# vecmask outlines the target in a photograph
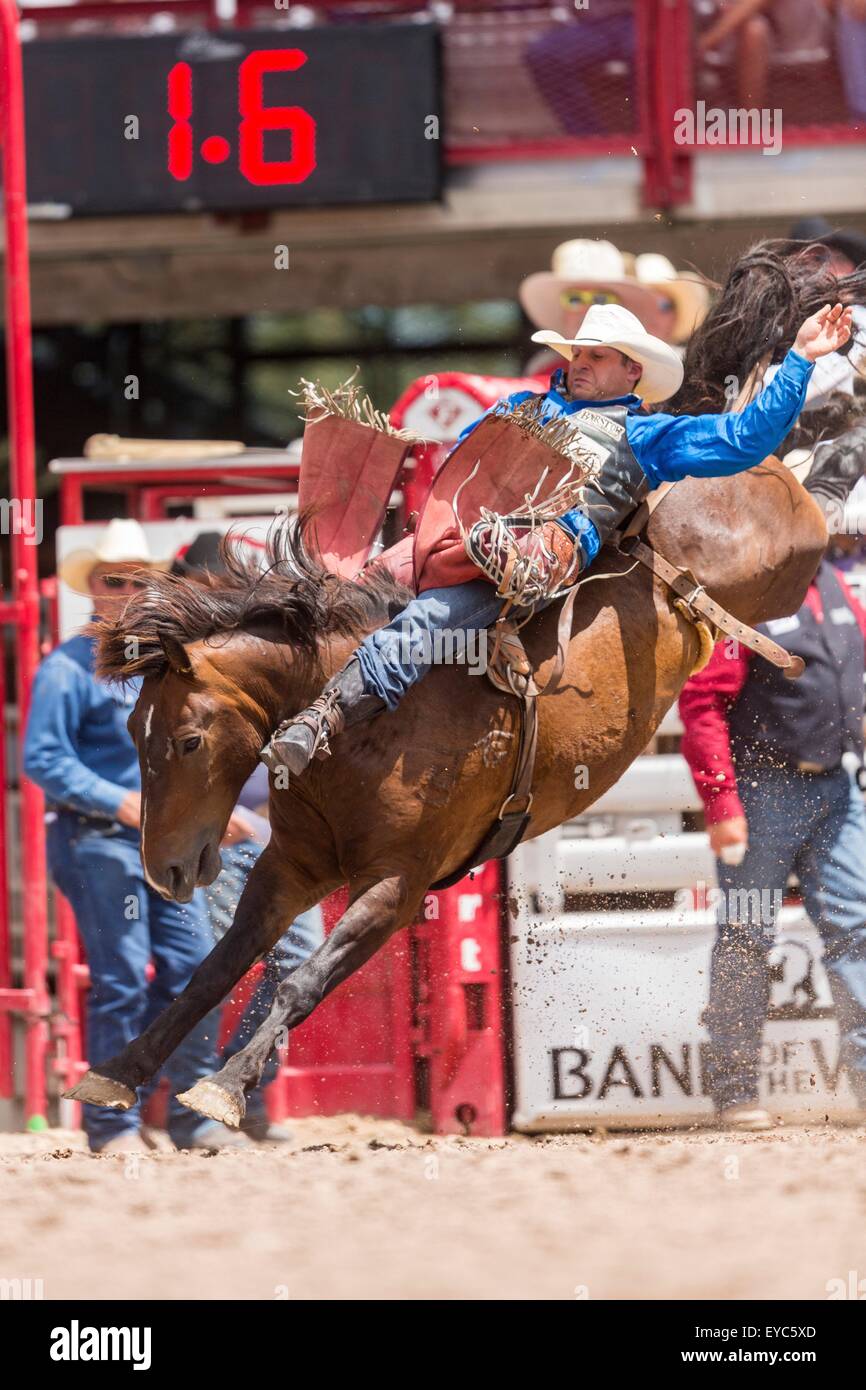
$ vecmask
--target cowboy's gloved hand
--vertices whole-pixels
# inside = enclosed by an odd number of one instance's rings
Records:
[[[543,524],[540,532],[530,533],[520,539],[518,545],[521,554],[535,560],[538,564],[548,566],[550,571],[551,587],[556,588],[564,582],[575,579],[579,571],[581,554],[579,546],[568,530],[556,521],[549,521]]]

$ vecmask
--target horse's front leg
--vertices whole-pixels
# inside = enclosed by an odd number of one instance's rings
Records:
[[[151,1080],[191,1029],[224,999],[251,966],[263,958],[299,913],[315,905],[334,885],[317,883],[314,877],[287,863],[271,844],[259,857],[247,880],[231,927],[193,974],[187,986],[139,1037],[110,1059],[97,1063],[74,1087],[64,1093],[64,1097],[110,1108],[127,1109],[136,1102],[136,1088]]]
[[[216,1076],[198,1081],[189,1091],[176,1097],[180,1102],[199,1113],[237,1128],[245,1115],[245,1095],[258,1084],[269,1056],[285,1030],[299,1026],[328,994],[369,959],[395,931],[408,924],[420,908],[427,885],[409,887],[401,874],[379,880],[354,895],[352,902],[323,944],[279,985],[270,1014],[245,1047],[232,1057]]]

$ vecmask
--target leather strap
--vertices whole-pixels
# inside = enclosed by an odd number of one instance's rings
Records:
[[[532,787],[538,739],[538,725],[536,695],[534,689],[532,693],[528,693],[521,699],[521,724],[517,766],[515,772],[510,793],[501,806],[498,818],[502,819],[507,812],[513,814],[514,803],[522,803],[522,811],[528,816],[531,809],[533,798]]]
[[[519,700],[520,716],[520,729],[518,739],[518,752],[509,794],[501,806],[498,819],[514,812],[510,809],[515,802],[524,802],[523,811],[528,814],[532,803],[532,783],[537,746],[538,728],[536,698],[540,692],[534,681],[530,662],[515,624],[506,619],[496,623],[496,639],[493,656],[488,667],[488,674],[492,684],[501,691],[512,694]],[[501,665],[496,661],[501,651],[506,659]]]
[[[518,699],[520,728],[518,738],[518,751],[509,793],[503,802],[496,819],[468,860],[452,873],[430,885],[434,891],[453,886],[474,867],[490,859],[508,857],[521,841],[529,824],[533,795],[532,789],[538,737],[537,698],[539,692],[532,674],[531,666],[515,624],[502,618],[496,623],[496,638],[493,655],[488,665],[488,677],[497,689],[513,695]],[[500,650],[506,654],[503,665],[496,664]]]
[[[576,583],[569,591],[562,604],[557,629],[557,651],[552,672],[546,684],[538,693],[544,695],[554,694],[559,687],[564,669],[571,632],[573,610],[580,586]]]
[[[517,811],[506,813],[495,821],[470,858],[456,870],[431,885],[431,891],[439,891],[452,886],[461,880],[474,868],[494,858],[507,858],[522,840],[530,820],[529,812]]]
[[[621,545],[621,552],[637,559],[662,580],[685,602],[689,610],[709,620],[717,629],[731,636],[779,668],[791,679],[799,678],[806,666],[802,658],[791,654],[771,639],[736,619],[712,599],[689,571],[679,569],[637,538],[630,538]]]
[[[556,693],[562,677],[570,638],[574,605],[580,588],[579,583],[570,588],[562,604],[557,629],[557,651],[551,675],[542,690],[537,687],[517,627],[504,617],[496,625],[496,640],[488,674],[495,687],[518,698],[520,713],[518,752],[509,793],[499,810],[499,815],[469,859],[454,872],[430,886],[437,891],[454,885],[476,866],[492,858],[506,858],[521,841],[528,828],[533,797],[532,788],[538,737],[537,697]],[[697,622],[699,616],[782,669],[789,678],[799,677],[806,666],[803,660],[735,618],[709,597],[689,571],[679,569],[630,533],[631,525],[620,542],[620,552],[641,562],[676,593],[687,616]],[[636,515],[642,529],[648,516],[673,484],[664,484],[646,499]],[[494,665],[501,649],[507,654],[504,669]]]

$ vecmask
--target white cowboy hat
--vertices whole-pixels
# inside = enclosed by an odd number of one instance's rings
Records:
[[[612,243],[603,240],[575,239],[559,244],[552,253],[552,271],[533,273],[523,280],[518,291],[520,301],[527,315],[536,326],[563,322],[562,291],[568,288],[596,288],[614,293],[623,305],[635,313],[649,317],[655,312],[656,293],[647,286],[641,285],[629,270],[625,257]]]
[[[658,253],[643,253],[634,257],[634,273],[639,283],[660,295],[666,296],[673,302],[676,315],[672,336],[673,343],[684,343],[707,314],[710,298],[709,289],[699,276],[692,272],[678,272],[668,258]]]
[[[108,523],[95,547],[80,548],[73,551],[61,561],[58,571],[59,578],[77,593],[90,594],[88,581],[92,571],[97,564],[123,564],[136,563],[146,568],[165,569],[169,567],[169,560],[157,561],[152,557],[145,532],[137,519],[115,518]]]
[[[575,338],[566,340],[560,333],[542,329],[532,335],[532,341],[546,344],[570,362],[575,347],[600,346],[615,348],[642,365],[643,371],[636,388],[637,393],[647,402],[665,401],[679,389],[683,379],[683,365],[675,349],[660,339],[647,333],[635,315],[619,305],[591,306],[588,311]]]

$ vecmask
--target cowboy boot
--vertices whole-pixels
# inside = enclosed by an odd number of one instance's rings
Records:
[[[365,692],[360,662],[355,656],[326,685],[321,695],[308,707],[279,726],[259,757],[272,771],[284,766],[296,776],[305,770],[314,757],[324,758],[330,755],[330,740],[345,727],[350,727],[373,717],[387,708],[385,702],[379,696]]]

